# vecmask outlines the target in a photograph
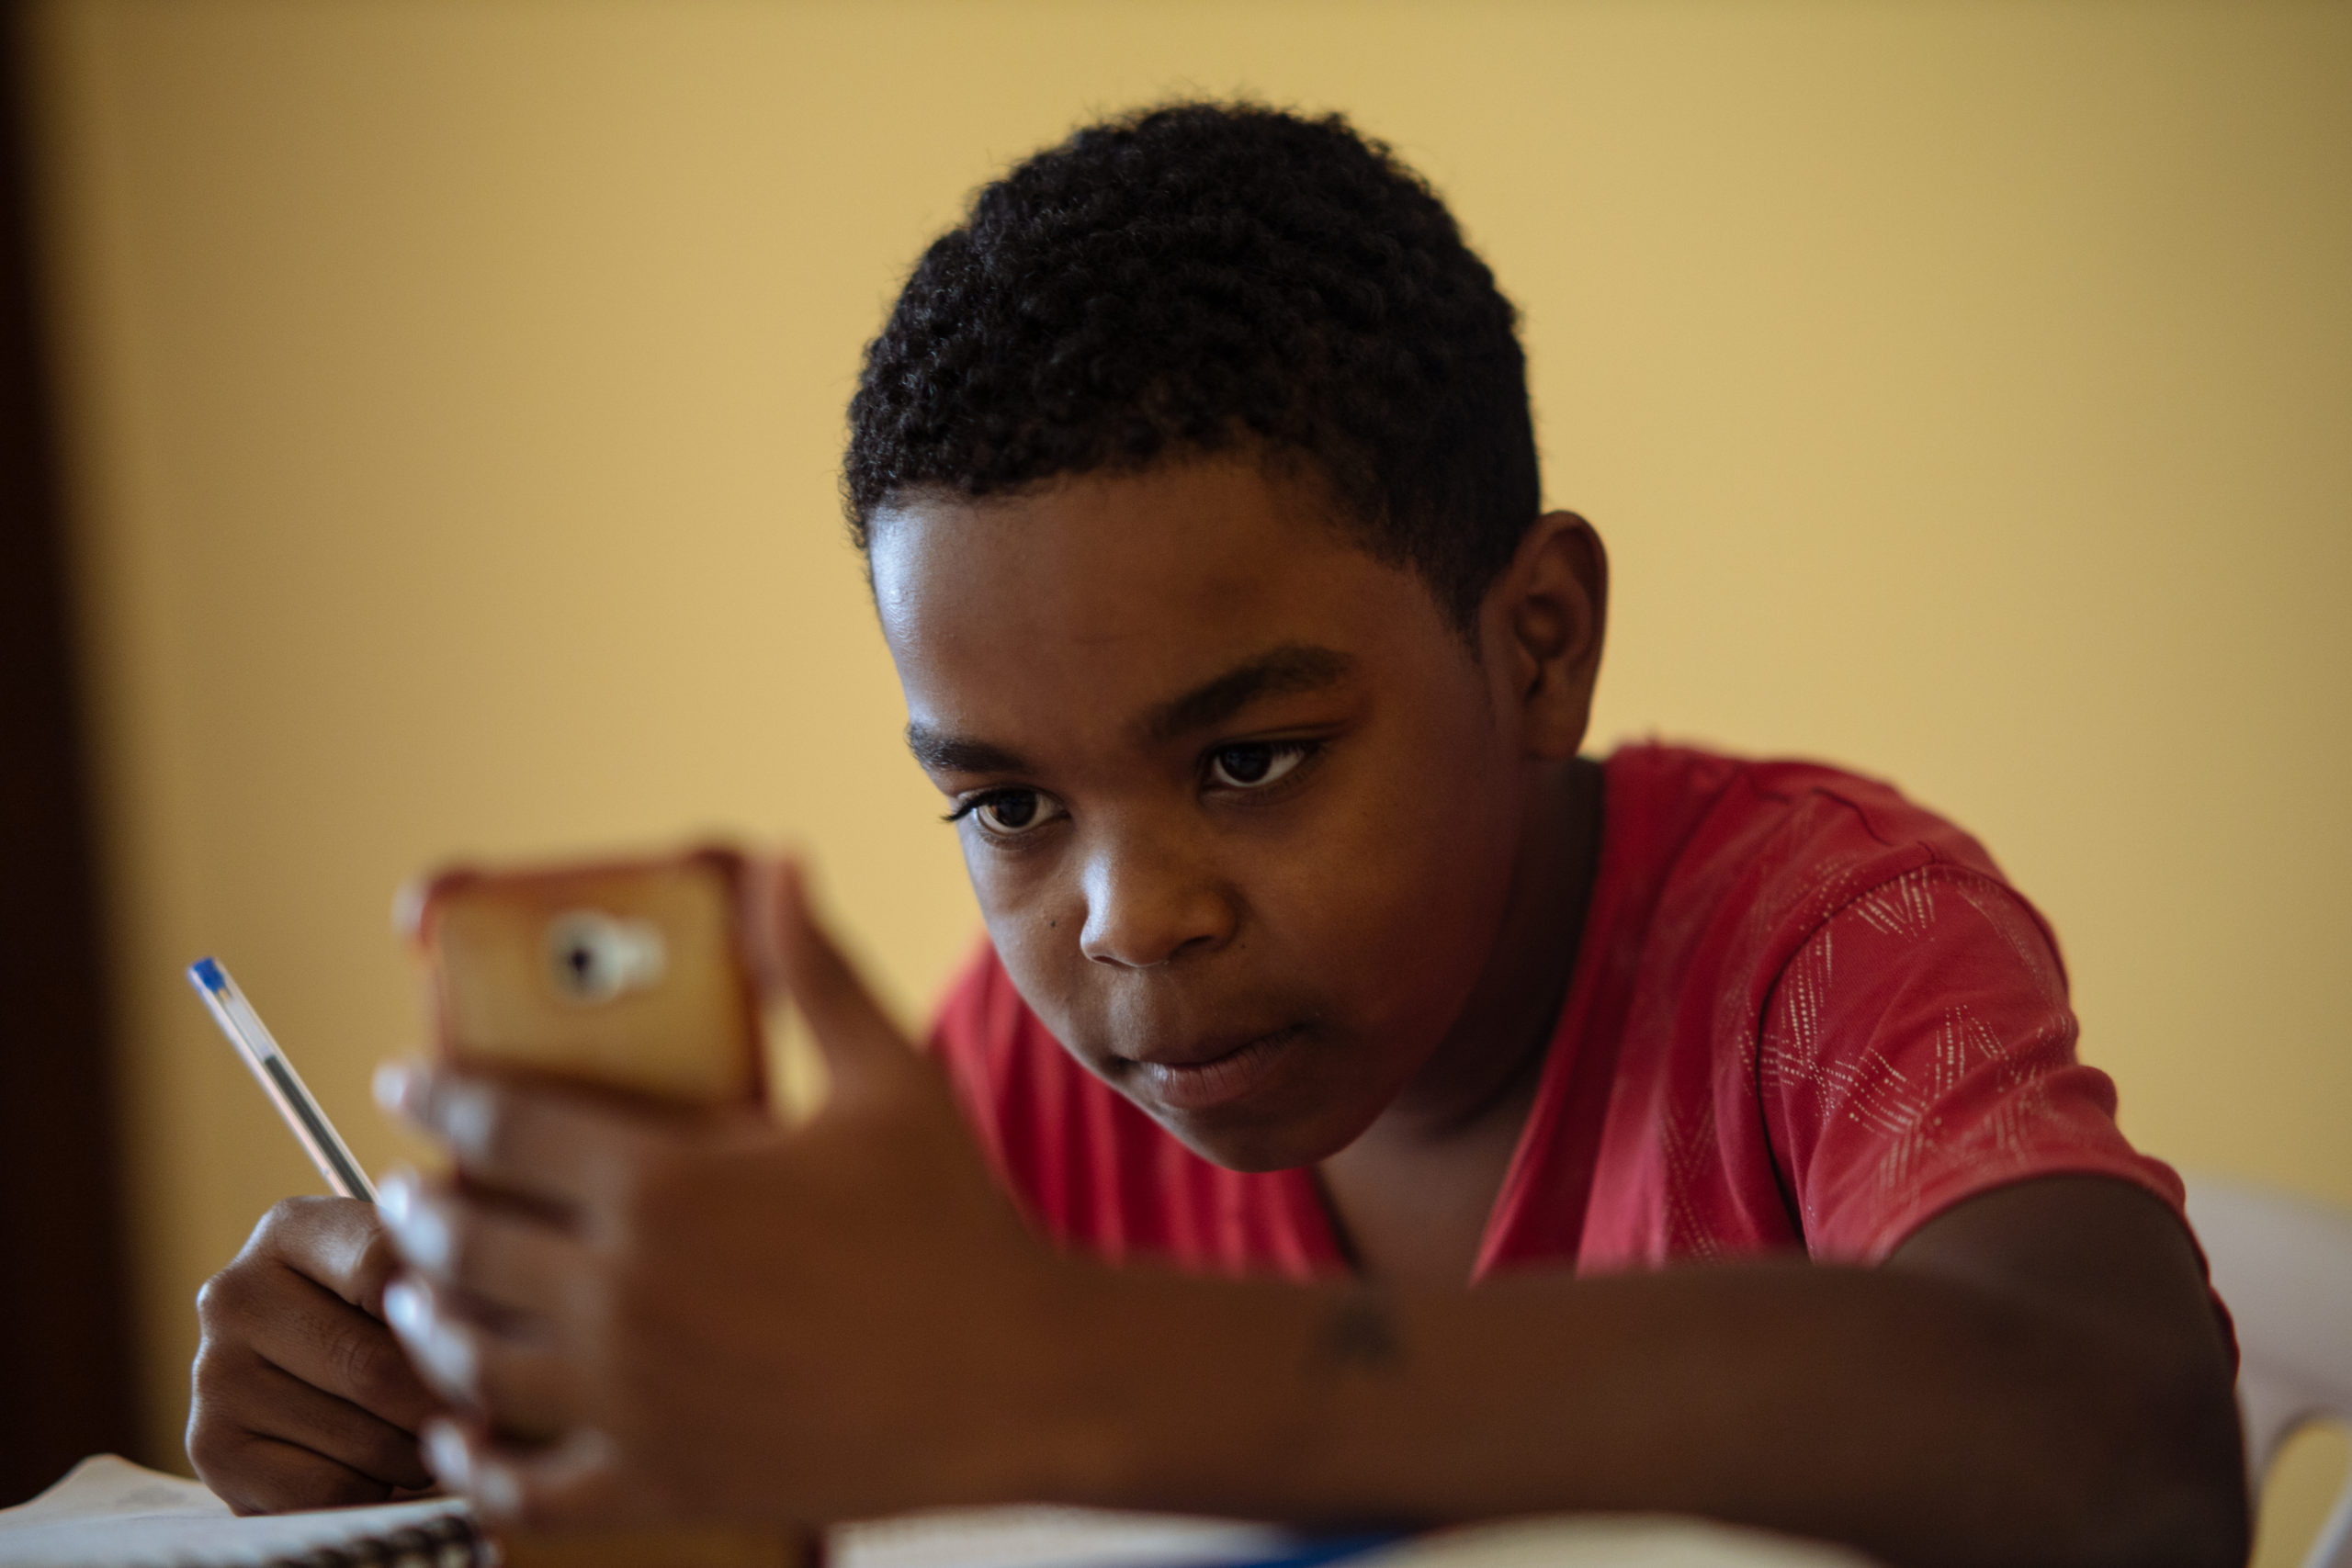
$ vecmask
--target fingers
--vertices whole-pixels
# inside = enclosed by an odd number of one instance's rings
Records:
[[[544,1335],[534,1334],[527,1325],[502,1322],[462,1310],[451,1295],[419,1279],[403,1275],[386,1289],[385,1306],[391,1327],[426,1381],[448,1400],[470,1410],[494,1413],[500,1430],[514,1435],[546,1435],[564,1430],[574,1424],[577,1387]]]
[[[774,862],[769,869],[765,912],[769,966],[800,1010],[837,1079],[896,1073],[911,1062],[911,1048],[813,911],[802,866],[789,859]]]
[[[198,1360],[187,1451],[201,1478],[241,1513],[382,1501],[397,1487],[422,1487],[431,1483],[415,1436],[246,1351],[209,1348]]]
[[[494,1523],[511,1526],[560,1521],[568,1525],[591,1524],[620,1516],[627,1506],[620,1468],[609,1440],[593,1428],[576,1428],[553,1444],[528,1450],[497,1444],[480,1432],[443,1419],[433,1424],[425,1433],[424,1449],[428,1462],[444,1485],[469,1495],[479,1511]]]
[[[522,1085],[410,1063],[391,1062],[378,1068],[375,1093],[381,1108],[410,1122],[447,1145],[469,1180],[561,1211],[576,1211],[610,1196],[642,1134],[628,1112],[593,1095],[547,1084]]]
[[[286,1264],[266,1258],[237,1265],[209,1280],[197,1300],[204,1347],[198,1367],[215,1350],[231,1357],[228,1365],[233,1372],[237,1349],[399,1428],[413,1432],[438,1407],[383,1323]]]
[[[379,1503],[391,1499],[396,1488],[300,1445],[255,1436],[247,1439],[226,1461],[198,1459],[193,1444],[189,1452],[199,1478],[238,1515],[277,1513]]]
[[[361,1200],[323,1197],[300,1197],[281,1201],[264,1215],[240,1258],[270,1258],[363,1311],[373,1314],[394,1264],[374,1206]]]
[[[379,1316],[381,1292],[395,1269],[395,1260],[379,1219],[371,1206],[361,1200],[317,1200],[334,1205],[331,1224],[322,1226],[314,1250],[293,1260],[294,1266],[362,1312]]]
[[[413,1171],[395,1171],[380,1183],[379,1204],[393,1247],[410,1269],[444,1291],[487,1303],[510,1317],[552,1318],[563,1315],[589,1263],[581,1241],[545,1217],[505,1204],[465,1197],[447,1182],[427,1182]]]

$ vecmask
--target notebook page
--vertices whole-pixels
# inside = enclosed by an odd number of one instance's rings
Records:
[[[449,1499],[240,1518],[199,1483],[151,1471],[109,1454],[84,1460],[69,1475],[28,1504],[0,1511],[0,1568],[141,1568],[147,1564],[249,1568],[324,1548],[345,1548],[466,1515],[463,1502]],[[831,1533],[827,1561],[836,1568],[1213,1568],[1281,1556],[1296,1537],[1265,1526],[1072,1508],[1036,1506],[924,1513],[843,1527]],[[451,1555],[461,1562],[469,1556],[460,1546]]]
[[[248,1568],[314,1551],[389,1540],[402,1531],[456,1536],[468,1513],[462,1500],[440,1499],[303,1513],[239,1517],[200,1483],[147,1470],[110,1454],[83,1460],[68,1475],[31,1502],[0,1511],[0,1568],[145,1568],[145,1564]],[[470,1562],[469,1528],[458,1541],[444,1544],[444,1554]]]

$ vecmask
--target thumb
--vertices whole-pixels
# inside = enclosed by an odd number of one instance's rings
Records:
[[[812,907],[805,869],[797,859],[783,856],[764,866],[766,886],[761,890],[765,978],[797,1006],[838,1086],[904,1067],[913,1050],[827,930]]]

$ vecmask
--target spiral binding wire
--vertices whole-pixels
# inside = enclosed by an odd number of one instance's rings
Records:
[[[451,1514],[415,1527],[403,1527],[377,1537],[312,1550],[297,1556],[273,1559],[266,1568],[496,1568],[501,1558],[494,1542],[464,1516]]]

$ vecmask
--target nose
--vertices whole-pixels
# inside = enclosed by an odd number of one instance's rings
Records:
[[[1147,970],[1182,956],[1213,951],[1231,939],[1237,921],[1237,906],[1231,891],[1213,868],[1174,845],[1136,837],[1104,846],[1087,861],[1081,878],[1087,913],[1080,932],[1080,950],[1089,960],[1117,967]]]

